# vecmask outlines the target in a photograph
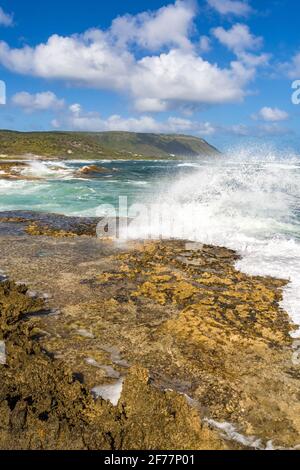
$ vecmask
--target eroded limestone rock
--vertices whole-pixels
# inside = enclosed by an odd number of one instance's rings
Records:
[[[1,335],[5,340],[7,348],[7,365],[0,365],[0,449],[7,449],[163,449],[174,448],[191,449],[212,447],[217,448],[225,448],[217,433],[201,422],[197,411],[189,406],[184,398],[173,392],[161,391],[150,385],[148,374],[146,370],[138,366],[131,369],[125,381],[119,402],[116,407],[101,399],[94,400],[91,394],[82,381],[80,374],[73,372],[61,361],[54,359],[50,352],[44,349],[38,341],[39,335],[33,314],[38,312],[42,306],[42,301],[28,297],[24,286],[17,286],[10,282],[0,283],[0,319]],[[160,430],[156,429],[158,420],[160,424]]]
[[[36,302],[41,300],[30,298],[11,285],[1,297],[6,299],[5,318],[10,318],[10,324],[5,320],[7,363],[0,371],[8,374],[2,382],[7,388],[0,396],[21,396],[22,409],[24,398],[34,396],[35,408],[41,413],[47,412],[55,424],[48,433],[49,420],[42,421],[42,426],[50,441],[41,443],[35,440],[41,422],[31,408],[25,411],[32,421],[22,429],[23,447],[62,447],[71,445],[68,423],[72,421],[78,440],[73,440],[75,448],[175,448],[223,448],[237,445],[223,437],[220,428],[234,429],[263,448],[271,443],[275,447],[293,448],[300,443],[300,365],[294,360],[295,350],[290,333],[293,328],[286,313],[279,306],[286,281],[243,274],[234,268],[238,257],[233,251],[222,248],[174,241],[134,243],[123,246],[104,243],[91,237],[34,237],[24,235],[0,237],[1,267],[15,280],[25,280],[31,290],[50,294],[46,306]],[[121,377],[124,381],[121,397],[117,408],[100,399],[95,403],[90,392],[95,387],[115,384]],[[38,316],[40,310],[58,308],[59,316]],[[204,421],[222,424],[212,435]],[[57,395],[61,408],[43,405]],[[3,413],[9,422],[14,411],[6,404]],[[2,442],[7,444],[9,435],[6,424]],[[42,387],[47,397],[39,401],[38,391]],[[164,430],[157,435],[157,424],[163,422]],[[64,402],[71,398],[75,402],[74,409]],[[22,371],[12,374],[11,364],[22,364],[13,368]],[[27,316],[20,315],[18,305],[22,305]],[[142,431],[138,425],[141,421],[147,423]],[[79,331],[88,331],[89,335],[81,335]],[[34,308],[37,315],[28,315]],[[14,425],[9,432],[14,435]],[[53,431],[58,428],[63,434]]]

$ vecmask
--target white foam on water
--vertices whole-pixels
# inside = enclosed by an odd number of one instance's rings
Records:
[[[21,171],[21,175],[42,178],[62,178],[71,177],[73,170],[72,168],[68,167],[65,163],[56,161],[48,161],[44,162],[40,161],[29,161],[28,166]]]
[[[51,185],[41,181],[37,182],[17,180],[2,180],[0,177],[0,211],[5,210],[11,210],[24,209],[26,199],[40,201],[40,196],[48,194],[51,189]],[[25,208],[27,210],[33,209],[28,203]]]
[[[115,370],[112,366],[109,366],[101,364],[92,358],[86,358],[85,361],[88,364],[94,367],[96,367],[103,370],[105,373],[105,375],[107,378],[118,379],[120,378],[120,373]]]
[[[94,337],[93,333],[85,329],[78,329],[76,332],[81,336],[86,338],[93,339],[94,339]]]
[[[226,439],[231,440],[248,447],[259,450],[266,449],[263,445],[261,440],[254,436],[246,436],[237,431],[235,426],[228,422],[218,422],[212,419],[205,419],[205,421],[212,427],[222,432],[222,436]],[[266,445],[270,446],[270,442]]]
[[[286,448],[278,446],[275,446],[272,440],[268,440],[265,444],[261,439],[254,436],[247,436],[238,431],[236,426],[231,423],[227,422],[219,422],[212,419],[205,418],[204,421],[208,424],[215,429],[220,431],[223,438],[229,440],[233,441],[256,450],[274,451],[277,450],[300,450],[299,444],[292,448]]]
[[[132,185],[137,186],[144,186],[149,184],[149,182],[147,181],[139,181],[129,180],[131,181],[126,181],[123,183]]]
[[[0,365],[5,365],[6,363],[6,348],[5,343],[4,341],[0,341]]]
[[[117,406],[118,403],[122,392],[123,386],[124,378],[120,378],[118,381],[113,384],[108,384],[97,386],[92,389],[92,393],[98,398],[100,397],[111,402],[113,406]]]
[[[33,185],[33,182],[24,180],[9,180],[1,179],[0,177],[0,191],[4,193],[7,189],[18,190],[30,190],[33,188],[38,187]],[[44,184],[39,182],[38,184],[40,187]]]
[[[131,223],[127,234],[128,238],[175,238],[228,247],[240,253],[242,258],[237,264],[237,268],[248,274],[271,276],[291,281],[284,291],[282,306],[290,315],[296,325],[300,325],[300,158],[293,155],[281,155],[264,149],[247,152],[243,150],[200,165],[197,169],[188,175],[179,177],[174,182],[166,181],[162,182],[162,188],[155,201],[146,202],[146,209]],[[300,338],[300,328],[292,336]]]
[[[176,166],[179,167],[184,167],[199,168],[200,165],[196,163],[191,162],[187,162],[185,163],[180,163]]]

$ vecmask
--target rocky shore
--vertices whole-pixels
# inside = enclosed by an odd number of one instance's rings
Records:
[[[31,156],[28,161],[29,156],[25,156],[22,158],[10,160],[0,158],[0,180],[23,181],[40,181],[45,180],[48,175],[47,174],[36,176],[32,171],[31,163],[36,163],[41,164],[50,162],[42,158]],[[109,169],[97,164],[90,164],[92,165],[87,165],[78,170],[73,170],[73,177],[90,179],[93,178],[99,178],[99,176],[118,171],[115,168]],[[54,160],[48,168],[55,173],[61,169],[56,165]]]
[[[9,180],[34,180],[39,178],[37,178],[28,176],[23,174],[24,170],[28,169],[28,164],[24,161],[14,161],[16,160],[10,161],[0,160],[0,179]]]
[[[225,248],[178,241],[168,241],[120,244],[97,240],[94,235],[95,220],[36,214],[30,212],[14,213],[0,213],[1,282],[0,290],[0,449],[237,449],[296,448],[300,443],[300,362],[298,358],[298,343],[290,337],[293,327],[286,312],[279,307],[286,280],[249,276],[234,269],[238,254]]]

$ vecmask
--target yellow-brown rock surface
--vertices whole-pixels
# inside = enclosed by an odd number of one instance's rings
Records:
[[[293,448],[300,444],[300,368],[295,358],[296,344],[290,336],[292,329],[288,316],[279,306],[286,281],[246,275],[235,269],[237,254],[224,248],[174,241],[135,243],[120,245],[102,242],[91,237],[55,238],[49,237],[24,235],[0,237],[1,267],[13,280],[24,282],[31,291],[48,294],[46,302],[27,294],[23,287],[2,283],[0,295],[1,329],[7,352],[7,365],[0,366],[1,384],[0,393],[2,421],[0,445],[4,449],[9,443],[15,449],[17,436],[22,448],[106,448],[124,449],[145,448],[220,449],[252,446],[257,448],[274,447]],[[90,392],[94,388],[116,384],[120,379],[125,380],[117,406],[99,397],[96,401]],[[230,424],[237,431],[239,444],[228,438]]]

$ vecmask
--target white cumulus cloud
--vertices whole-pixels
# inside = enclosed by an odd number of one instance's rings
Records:
[[[254,54],[246,52],[242,51],[244,52],[239,52],[238,55],[239,60],[249,67],[254,68],[260,67],[261,66],[265,66],[269,65],[270,60],[272,56],[271,54],[266,53],[258,54]]]
[[[218,27],[213,29],[212,31],[215,37],[224,45],[229,49],[237,53],[247,50],[251,50],[256,49],[262,46],[263,42],[263,37],[258,37],[252,34],[248,25],[237,23],[227,30],[222,27]]]
[[[116,18],[112,23],[110,34],[117,44],[122,46],[133,43],[137,44],[146,49],[153,51],[165,46],[188,48],[192,46],[188,37],[196,14],[196,3],[192,1],[177,0],[174,4],[171,4],[152,12],[144,12],[137,15],[127,15]]]
[[[299,79],[300,77],[300,52],[293,56],[291,61],[288,63],[282,64],[282,68],[287,74],[291,79]]]
[[[63,108],[65,104],[64,99],[58,99],[56,95],[52,92],[49,91],[33,94],[26,92],[20,92],[15,94],[12,98],[12,103],[16,106],[23,108],[27,112],[41,111],[52,110],[58,110]]]
[[[3,9],[4,8],[0,7],[0,25],[3,26],[7,26],[5,27],[12,26],[13,24],[13,14],[6,13]]]
[[[248,16],[253,10],[247,1],[235,0],[207,0],[207,3],[219,13],[222,15],[226,15],[230,14],[238,16]]]
[[[45,44],[40,44],[33,48],[28,46],[18,49],[12,49],[4,42],[0,42],[0,61],[7,69],[23,74],[36,76],[48,79],[60,79],[101,88],[120,89],[126,87],[128,80],[128,72],[134,65],[133,57],[126,51],[122,52],[113,49],[111,45],[106,41],[105,36],[100,30],[90,30],[83,34],[66,37],[55,35],[51,36]]]
[[[211,39],[207,36],[204,35],[200,37],[199,44],[199,48],[201,52],[205,53],[210,51],[211,49]]]
[[[246,57],[237,56],[237,60],[223,67],[203,59],[199,53],[208,51],[210,44],[209,38],[203,36],[195,42],[191,43],[195,17],[197,13],[196,2],[179,0],[156,11],[142,13],[135,16],[126,15],[115,19],[107,30],[91,29],[83,33],[69,36],[52,35],[46,42],[30,47],[12,48],[5,41],[0,41],[0,64],[16,73],[50,79],[61,80],[74,86],[82,86],[117,91],[127,95],[132,99],[136,109],[141,112],[161,112],[171,109],[196,108],[200,106],[241,101],[247,93],[247,86],[254,77],[256,68],[264,58]],[[227,31],[222,28],[216,28],[213,33],[224,44],[238,53],[258,47],[262,41],[251,34],[247,26],[237,24]]]
[[[138,62],[136,71],[131,80],[131,91],[135,99],[135,104],[137,109],[146,111],[145,99],[150,100],[152,111],[157,105],[157,110],[179,107],[185,104],[217,104],[242,100],[245,94],[244,87],[253,76],[252,70],[248,70],[240,63],[232,62],[229,68],[222,69],[194,54],[188,54],[178,50],[173,50],[168,53],[157,56],[145,57]]]
[[[259,119],[261,119],[267,122],[275,122],[284,121],[288,119],[289,118],[289,114],[285,111],[282,110],[278,108],[267,107],[263,107],[255,117]]]
[[[156,120],[152,116],[144,115],[137,117],[123,117],[119,115],[112,115],[107,118],[103,118],[98,112],[86,112],[82,109],[81,105],[76,103],[70,106],[67,112],[59,118],[52,120],[52,126],[57,129],[68,129],[82,131],[120,131],[164,133],[193,133],[205,136],[214,134],[216,130],[215,126],[209,122],[199,122],[172,116],[163,121]]]

